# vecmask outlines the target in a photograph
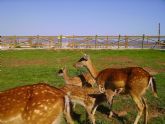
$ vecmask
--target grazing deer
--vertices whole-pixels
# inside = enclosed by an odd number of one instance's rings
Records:
[[[61,90],[46,84],[40,83],[41,84],[37,84],[24,86],[17,87],[0,93],[0,124],[59,124],[62,116],[64,115],[66,119],[68,124],[73,124],[72,117],[71,119],[70,112],[70,104],[69,97]]]
[[[91,73],[87,73],[83,74],[73,77],[71,77],[68,75],[66,67],[63,68],[58,71],[58,75],[61,76],[63,76],[64,79],[66,84],[77,85],[75,86],[86,87],[91,87],[95,82],[95,81],[91,75],[89,74]]]
[[[156,84],[154,78],[146,71],[142,68],[138,67],[118,68],[120,69],[112,68],[108,68],[98,72],[92,63],[92,62],[89,56],[85,55],[78,61],[78,62],[73,65],[76,67],[86,67],[94,78],[95,78],[101,92],[105,92],[106,96],[111,108],[114,96],[119,93],[123,90],[132,97],[132,98],[136,104],[136,105],[138,109],[138,113],[134,122],[134,124],[137,124],[144,111],[144,123],[147,124],[147,117],[148,113],[147,109],[147,105],[143,97],[144,94],[146,90],[149,86],[151,86],[154,96],[157,97],[157,95]],[[112,111],[110,111],[110,116],[112,116]]]
[[[107,101],[106,98],[105,94],[103,93],[99,93],[99,92],[98,88],[86,87],[85,88],[73,85],[66,84],[65,86],[61,88],[61,90],[68,94],[70,98],[72,103],[80,104],[80,105],[84,107],[88,114],[89,118],[92,123],[93,124],[95,124],[95,119],[94,115],[97,108],[99,104],[100,104],[105,101]]]

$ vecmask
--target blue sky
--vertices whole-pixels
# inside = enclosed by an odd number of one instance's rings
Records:
[[[62,35],[60,34],[67,35],[119,35],[117,34],[126,35],[140,35],[144,34],[149,35],[157,35],[158,31],[158,23],[162,24],[161,25],[161,35],[165,35],[165,0],[0,0],[0,35]]]

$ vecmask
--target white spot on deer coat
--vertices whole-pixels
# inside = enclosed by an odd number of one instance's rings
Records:
[[[37,114],[41,113],[39,112],[41,111],[36,109],[33,111]]]

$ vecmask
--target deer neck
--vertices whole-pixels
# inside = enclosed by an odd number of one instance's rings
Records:
[[[96,79],[96,78],[98,74],[98,72],[94,65],[93,65],[91,61],[89,61],[88,65],[87,63],[87,68],[94,79]]]
[[[69,77],[66,71],[63,75],[63,77],[65,81],[66,84],[68,84],[70,78]]]

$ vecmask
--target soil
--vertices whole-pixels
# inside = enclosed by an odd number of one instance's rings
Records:
[[[30,60],[26,61],[28,60],[22,60],[24,59],[18,60],[15,59],[11,60],[7,60],[9,61],[3,64],[2,62],[2,65],[6,66],[4,65],[14,67],[22,66],[35,65],[47,65],[48,63],[48,61],[42,59],[42,60],[37,59],[35,60]]]
[[[143,69],[144,69],[150,73],[151,75],[155,75],[159,73],[160,72],[149,67],[143,67]]]
[[[134,60],[127,57],[103,57],[105,58],[101,58],[102,64],[103,68],[108,68],[106,67],[114,68],[118,68],[133,67],[139,67],[138,63],[137,65],[138,61],[135,62]],[[159,69],[154,69],[150,67],[142,67],[152,75],[155,75],[161,72],[165,72],[165,69],[161,69],[157,70]],[[103,62],[109,63],[109,66],[108,64],[104,64]],[[164,65],[165,63],[160,63],[158,64]]]

